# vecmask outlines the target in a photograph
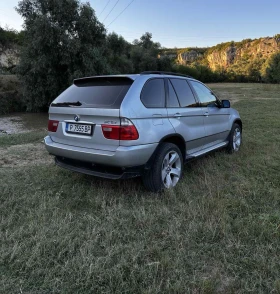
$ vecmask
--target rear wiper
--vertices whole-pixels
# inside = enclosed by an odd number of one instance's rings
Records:
[[[66,102],[56,103],[52,103],[51,106],[58,106],[56,107],[65,106],[81,106],[82,104],[82,103],[78,101],[76,102]]]

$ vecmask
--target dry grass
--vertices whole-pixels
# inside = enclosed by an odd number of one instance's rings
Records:
[[[280,86],[247,84],[216,84],[212,87],[224,98],[228,97],[241,99],[233,106],[240,111],[244,126],[244,142],[241,152],[230,156],[221,150],[185,166],[183,181],[173,190],[160,195],[148,193],[143,189],[140,179],[117,181],[99,179],[63,170],[49,163],[48,155],[40,146],[43,133],[32,133],[0,137],[1,156],[13,162],[0,168],[0,240],[0,293],[280,293],[280,265],[279,261],[280,243],[280,134],[279,130]],[[273,102],[265,98],[275,98]]]
[[[6,148],[0,147],[0,168],[16,167],[17,168],[27,166],[41,165],[45,164],[49,164],[53,163],[52,158],[46,155],[45,147],[43,143],[29,143],[27,144],[20,144],[7,147]]]

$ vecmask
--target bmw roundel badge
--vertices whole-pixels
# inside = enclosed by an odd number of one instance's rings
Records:
[[[74,119],[77,123],[80,119],[81,118],[77,115],[76,116],[75,114]]]

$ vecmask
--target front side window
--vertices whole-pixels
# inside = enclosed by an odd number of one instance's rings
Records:
[[[170,81],[172,84],[179,100],[181,108],[182,107],[193,107],[197,106],[194,96],[191,89],[186,80],[182,79],[170,79]]]
[[[205,107],[210,106],[216,106],[216,102],[217,102],[216,98],[211,91],[211,90],[199,82],[191,81],[190,82],[194,89],[201,103],[201,106]]]
[[[161,108],[165,107],[165,93],[164,80],[162,79],[151,79],[145,84],[141,94],[141,100],[145,107],[150,108]]]

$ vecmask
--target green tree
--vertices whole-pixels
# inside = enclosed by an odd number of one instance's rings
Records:
[[[156,70],[166,71],[171,70],[172,66],[171,63],[171,59],[163,57],[159,58],[161,47],[160,43],[152,41],[152,34],[147,32],[141,36],[139,40],[134,40],[133,45],[131,49],[130,56],[133,63],[134,72],[137,73],[144,71],[158,71]]]
[[[266,69],[265,76],[266,81],[273,83],[280,83],[280,53],[275,53],[277,54],[272,55],[268,62],[268,65]]]
[[[4,47],[8,47],[12,45],[17,44],[21,45],[23,43],[24,33],[23,31],[19,32],[13,29],[11,29],[7,27],[5,29],[0,26],[0,44]]]
[[[134,70],[132,61],[130,58],[130,53],[131,47],[132,45],[126,41],[123,37],[116,34],[117,33],[112,33],[107,36],[106,43],[106,49],[105,54],[108,60],[108,61],[110,68],[110,73],[115,74],[128,73],[132,73]]]
[[[194,67],[190,67],[190,66],[175,64],[177,65],[173,65],[173,70],[174,72],[186,75],[188,75],[196,79],[197,79],[199,78],[199,74],[198,70]]]
[[[44,110],[55,97],[61,92],[71,83],[73,78],[90,75],[102,74],[108,71],[107,61],[103,54],[106,35],[106,31],[104,27],[97,19],[94,11],[89,4],[83,4],[78,0],[23,0],[18,3],[17,10],[24,20],[25,35],[18,72],[24,85],[24,96],[28,111],[37,111]]]

